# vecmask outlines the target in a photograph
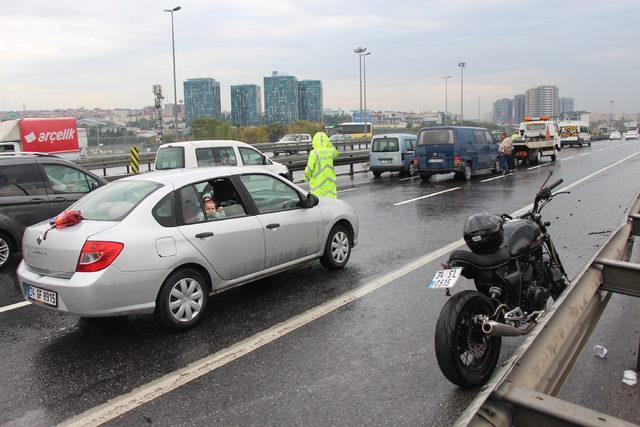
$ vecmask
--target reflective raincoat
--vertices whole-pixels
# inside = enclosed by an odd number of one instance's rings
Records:
[[[314,135],[312,143],[313,148],[309,154],[308,162],[304,172],[305,176],[305,181],[309,181],[310,185],[310,192],[318,197],[333,198],[337,198],[336,176],[333,164],[334,159],[338,157],[339,153],[332,145],[327,135],[323,132],[319,132]]]

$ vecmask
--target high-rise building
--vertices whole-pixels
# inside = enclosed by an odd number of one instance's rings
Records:
[[[260,86],[251,84],[237,85],[231,86],[231,120],[234,125],[247,126],[256,126],[260,124],[261,104]]]
[[[200,118],[207,117],[221,119],[220,83],[211,78],[195,78],[193,79],[188,79],[183,83],[186,114],[186,119],[188,126],[195,118]]]
[[[538,86],[526,91],[525,96],[525,115],[531,117],[548,116],[554,118],[559,115],[558,88],[557,86],[545,85],[547,86]]]
[[[559,113],[566,113],[575,111],[574,102],[574,98],[566,97],[560,97],[559,100]]]
[[[522,122],[525,116],[525,95],[519,94],[514,96],[513,105],[513,123],[518,124]]]
[[[299,87],[299,114],[300,120],[307,120],[315,122],[321,122],[323,119],[323,99],[322,84],[320,80],[301,80],[298,85]]]
[[[509,98],[504,98],[496,101],[493,106],[493,122],[501,124],[508,124],[512,123],[513,119],[513,100]]]
[[[298,80],[293,76],[281,75],[274,71],[270,77],[264,77],[264,89],[265,119],[266,123],[290,123],[299,120],[299,104],[298,100],[299,96]]]

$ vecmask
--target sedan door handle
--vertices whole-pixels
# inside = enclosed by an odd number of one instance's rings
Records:
[[[50,200],[53,202],[66,202],[68,199],[64,197],[57,197]]]
[[[46,200],[42,198],[34,198],[30,200],[30,202],[35,204],[44,203]]]
[[[276,223],[271,223],[273,224],[269,224],[265,227],[269,229],[274,229],[280,227],[280,224]]]
[[[197,238],[205,238],[214,236],[214,233],[212,232],[202,232],[204,233],[199,233],[194,236]]]

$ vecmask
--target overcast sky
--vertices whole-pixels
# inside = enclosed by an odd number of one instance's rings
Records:
[[[352,49],[363,45],[373,53],[367,57],[367,96],[369,109],[444,110],[444,85],[441,76],[449,73],[449,111],[460,112],[460,61],[465,60],[464,89],[465,117],[478,116],[478,100],[483,115],[497,98],[510,97],[538,84],[558,84],[561,96],[574,97],[577,109],[608,112],[613,98],[615,111],[640,111],[640,0],[513,1],[509,0],[386,1],[308,0],[158,1],[70,1],[0,0],[0,110],[22,110],[23,101],[28,109],[50,109],[58,107],[138,107],[153,104],[152,84],[163,84],[168,103],[173,101],[170,15],[161,9],[181,5],[175,16],[178,99],[182,99],[182,81],[187,78],[212,77],[221,83],[223,109],[230,109],[229,85],[251,83],[263,86],[262,78],[277,70],[294,75],[299,79],[320,79],[323,83],[325,108],[353,108],[358,106],[358,60]]]

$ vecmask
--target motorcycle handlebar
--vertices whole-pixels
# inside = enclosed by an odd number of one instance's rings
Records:
[[[552,190],[561,184],[562,184],[563,180],[564,179],[559,179],[547,187],[549,189],[547,190]]]

